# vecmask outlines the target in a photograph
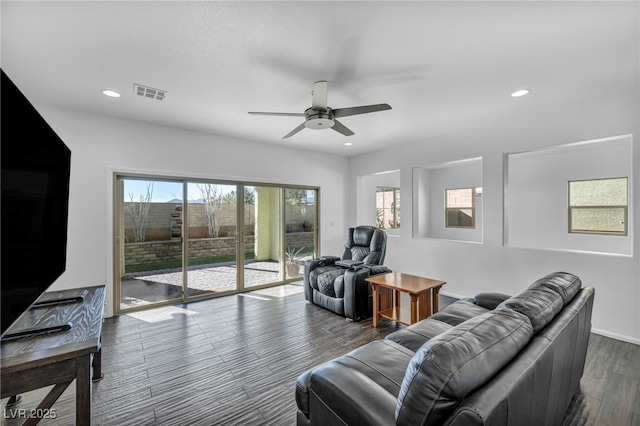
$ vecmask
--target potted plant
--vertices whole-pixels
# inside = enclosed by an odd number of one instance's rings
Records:
[[[286,262],[285,260],[287,275],[289,277],[295,277],[299,275],[300,262],[299,261],[301,257],[298,255],[302,252],[303,248],[299,248],[297,249],[288,247],[285,253]]]

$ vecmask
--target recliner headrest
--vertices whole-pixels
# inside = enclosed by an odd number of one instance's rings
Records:
[[[529,289],[502,302],[496,309],[504,308],[508,308],[520,313],[528,317],[535,333],[539,331],[552,321],[555,316],[563,309],[563,302],[561,296],[557,293],[544,287]]]
[[[353,235],[352,239],[354,244],[360,246],[369,246],[371,242],[372,237],[374,233],[374,229],[369,227],[356,227],[353,231]]]
[[[360,260],[367,264],[375,264],[379,265],[383,264],[386,252],[386,233],[378,228],[371,226],[358,226],[353,228],[349,228],[347,232],[347,236],[343,253],[341,259],[347,259]]]
[[[576,276],[572,274],[564,272],[554,272],[536,281],[525,291],[502,302],[497,308],[506,307],[512,309],[525,315],[529,318],[533,327],[535,334],[552,321],[555,316],[572,300],[581,288],[581,280]]]
[[[559,294],[563,300],[563,306],[566,306],[575,296],[579,291],[582,286],[581,279],[572,274],[564,272],[554,272],[534,282],[528,289],[543,288],[547,288]]]

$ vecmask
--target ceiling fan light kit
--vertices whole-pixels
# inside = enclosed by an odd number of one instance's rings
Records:
[[[319,129],[330,128],[334,126],[335,121],[334,121],[332,112],[329,108],[325,111],[319,110],[314,110],[313,107],[305,110],[305,127],[312,129]]]
[[[285,116],[304,116],[305,120],[303,123],[284,136],[283,139],[289,138],[300,131],[305,128],[320,130],[330,128],[346,136],[350,136],[355,133],[335,119],[343,117],[387,110],[392,108],[387,104],[379,104],[336,109],[328,108],[327,101],[327,81],[316,81],[312,93],[312,106],[305,111],[304,114],[296,113],[260,112],[249,112],[249,114],[256,115]]]

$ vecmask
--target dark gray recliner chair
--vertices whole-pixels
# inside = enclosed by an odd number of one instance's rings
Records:
[[[370,285],[364,279],[370,276],[392,271],[382,265],[386,254],[386,242],[387,236],[384,231],[372,226],[359,226],[348,229],[344,249],[341,256],[326,256],[306,261],[304,271],[304,287],[305,297],[308,301],[355,321],[367,318],[372,315],[372,297]],[[335,263],[341,260],[352,260],[364,262],[360,265],[349,267],[340,266]]]

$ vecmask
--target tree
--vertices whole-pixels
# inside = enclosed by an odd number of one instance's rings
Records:
[[[227,204],[233,204],[237,203],[237,199],[235,191],[230,191],[230,192],[223,195],[222,198],[222,203]]]
[[[253,188],[244,187],[244,202],[245,204],[254,205],[255,203],[255,189]]]
[[[153,192],[153,187],[154,183],[150,182],[147,187],[147,191],[146,196],[140,196],[139,202],[133,202],[133,193],[129,193],[130,203],[125,203],[126,211],[130,217],[134,233],[134,242],[144,242],[145,240],[149,217],[149,210]]]
[[[307,191],[304,189],[293,189],[289,188],[285,190],[285,201],[287,205],[295,205],[306,204]]]
[[[214,184],[197,184],[197,186],[200,191],[202,199],[204,203],[207,216],[207,220],[209,236],[213,238],[217,238],[220,227],[220,216],[222,204],[222,190],[217,188],[219,187]]]

